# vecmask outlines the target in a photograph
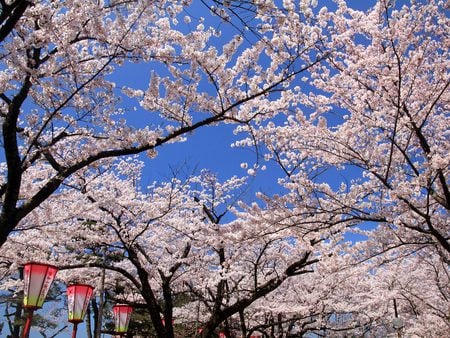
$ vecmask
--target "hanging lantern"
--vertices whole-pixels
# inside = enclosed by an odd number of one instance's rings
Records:
[[[68,321],[72,323],[79,323],[83,321],[88,305],[93,293],[93,287],[89,285],[81,284],[74,284],[67,287],[68,305]]]
[[[124,304],[118,304],[113,307],[114,318],[115,324],[115,333],[120,334],[128,332],[128,328],[131,316],[133,309],[131,306]]]
[[[89,285],[81,284],[74,284],[67,287],[68,307],[68,321],[73,324],[72,338],[75,338],[77,333],[77,325],[83,321],[90,300],[93,293],[93,287]]]
[[[48,292],[58,270],[55,266],[46,264],[29,262],[24,265],[24,293],[23,306],[28,312],[27,319],[23,330],[22,337],[24,338],[28,337],[32,319],[33,311],[42,307]]]
[[[47,294],[58,270],[55,266],[39,263],[26,263],[24,266],[24,297],[23,304],[24,308],[35,310],[42,307]]]

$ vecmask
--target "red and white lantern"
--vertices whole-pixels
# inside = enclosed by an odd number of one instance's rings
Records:
[[[127,332],[133,309],[131,306],[124,304],[118,304],[113,307],[114,318],[115,324],[115,333],[120,335]]]
[[[24,293],[23,306],[28,309],[35,310],[42,307],[48,292],[58,270],[56,266],[40,263],[35,263],[31,262],[24,265]]]
[[[23,307],[28,310],[28,316],[22,334],[22,338],[26,338],[28,337],[32,319],[33,311],[42,307],[48,292],[58,270],[58,268],[52,265],[41,263],[29,262],[24,265],[24,292]]]
[[[83,321],[88,305],[93,293],[94,288],[92,286],[84,284],[74,284],[67,287],[68,307],[68,321],[72,323],[79,323]]]
[[[88,305],[93,293],[93,287],[89,285],[83,284],[74,284],[67,287],[68,307],[68,321],[74,324],[73,325],[72,338],[75,338],[77,333],[77,325],[83,321]]]

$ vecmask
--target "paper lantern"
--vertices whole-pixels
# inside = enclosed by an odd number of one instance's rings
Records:
[[[79,323],[83,321],[88,305],[93,293],[93,287],[89,285],[83,284],[74,284],[67,287],[68,307],[68,321],[72,323]]]
[[[22,334],[22,338],[28,338],[34,310],[38,309],[42,307],[48,292],[58,270],[55,266],[47,264],[41,263],[29,262],[24,265],[24,290],[23,307],[26,309],[28,313],[26,321]]]
[[[133,309],[131,306],[124,304],[118,304],[114,306],[113,307],[114,318],[115,324],[115,333],[120,334],[128,332],[128,328],[131,316]]]
[[[24,265],[24,295],[23,304],[24,308],[35,310],[42,307],[47,294],[58,270],[55,266],[39,263],[28,263]]]

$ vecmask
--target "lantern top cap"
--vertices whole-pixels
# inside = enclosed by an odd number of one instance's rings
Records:
[[[118,307],[128,307],[132,308],[132,306],[127,304],[115,304],[113,307],[113,308]]]
[[[56,265],[45,263],[30,261],[31,262],[27,262],[23,264],[23,266],[30,265],[34,265],[45,266],[57,269],[59,268]]]
[[[94,289],[94,287],[88,284],[82,283],[70,283],[72,284],[68,284],[67,287],[82,286],[86,287],[90,287],[90,288]]]

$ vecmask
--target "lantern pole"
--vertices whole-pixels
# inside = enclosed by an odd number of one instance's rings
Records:
[[[105,278],[106,269],[104,268],[103,267],[102,271],[100,288],[99,293],[99,299],[98,318],[96,324],[95,322],[95,327],[94,331],[95,335],[95,338],[100,338],[101,336],[101,331],[103,319],[104,306],[105,304],[104,298]]]
[[[72,338],[76,338],[77,333],[77,329],[78,323],[73,323],[73,325]]]
[[[22,338],[28,338],[32,320],[34,309],[31,309],[31,308],[27,310],[27,317],[23,332],[22,334]]]

